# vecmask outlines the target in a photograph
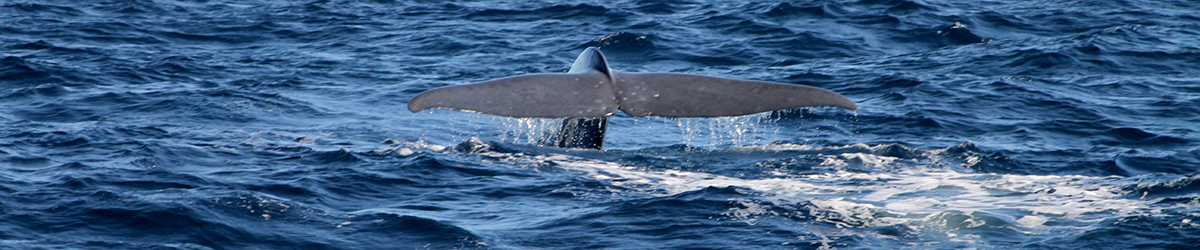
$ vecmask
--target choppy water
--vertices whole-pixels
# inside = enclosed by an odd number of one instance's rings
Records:
[[[16,1],[0,3],[0,242],[1,249],[457,249],[698,248],[727,249],[940,249],[963,248],[1099,249],[1180,249],[1200,247],[1200,4],[1189,1],[690,1],[540,2],[518,1],[111,1]],[[611,118],[605,151],[570,151],[533,145],[554,121],[509,119],[447,110],[410,114],[404,107],[413,95],[432,88],[527,73],[563,72],[586,46],[600,46],[615,69],[638,72],[674,72],[806,84],[840,92],[860,104],[857,112],[822,107],[720,119]]]

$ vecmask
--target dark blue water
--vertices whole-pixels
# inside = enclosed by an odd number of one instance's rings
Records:
[[[16,1],[0,2],[0,248],[9,249],[657,249],[953,249],[957,248],[1102,249],[1183,249],[1200,247],[1200,5],[1192,1],[693,1],[539,2],[517,1],[162,1]],[[583,47],[599,46],[615,69],[636,72],[675,72],[812,85],[842,93],[859,104],[859,111],[813,108],[716,119],[611,118],[605,151],[563,150],[535,145],[555,121],[509,119],[456,111],[407,112],[407,101],[423,90],[527,73],[564,72]]]

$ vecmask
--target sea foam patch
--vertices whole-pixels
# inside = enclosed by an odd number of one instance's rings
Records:
[[[963,169],[926,158],[904,158],[874,154],[881,146],[855,145],[828,147],[783,144],[736,148],[731,151],[749,154],[798,154],[818,161],[780,164],[815,164],[819,167],[762,168],[760,173],[736,175],[711,169],[674,166],[639,166],[554,152],[531,154],[489,150],[477,150],[468,152],[486,161],[539,171],[549,168],[560,169],[611,186],[600,190],[573,190],[582,200],[598,195],[610,198],[623,197],[635,199],[672,196],[706,189],[735,187],[746,192],[743,197],[730,198],[730,209],[719,220],[736,220],[752,225],[764,223],[781,223],[807,228],[812,235],[857,235],[876,239],[916,237],[931,242],[961,242],[966,246],[984,246],[1007,237],[1028,237],[1049,239],[1074,232],[1081,232],[1111,218],[1150,216],[1182,205],[1160,205],[1161,198],[1140,198],[1130,186],[1138,178],[1068,175],[1029,175],[959,172]],[[393,152],[402,152],[405,148],[418,152],[440,151],[417,143],[396,143]],[[726,155],[725,151],[706,151],[698,154]]]
[[[776,171],[770,178],[749,179],[702,172],[627,166],[619,163],[560,155],[540,155],[524,159],[506,158],[510,160],[552,163],[562,168],[579,172],[590,178],[607,182],[633,192],[656,196],[668,196],[710,187],[739,187],[761,192],[760,202],[775,204],[802,204],[816,220],[830,223],[839,228],[872,228],[901,226],[915,232],[925,232],[960,240],[968,240],[980,237],[974,230],[993,228],[1026,233],[1072,230],[1083,224],[1096,223],[1106,218],[1155,213],[1154,200],[1131,199],[1117,184],[1122,178],[1111,177],[994,174],[986,173],[964,173],[929,167],[916,167],[890,172],[868,172],[838,171],[831,173],[779,175]],[[827,165],[860,164],[875,166],[881,169],[898,169],[894,165],[905,161],[891,157],[859,153],[824,155]],[[755,214],[770,214],[766,210],[752,206],[742,206],[729,213],[750,223],[756,223]],[[1064,222],[1049,225],[1051,221]]]

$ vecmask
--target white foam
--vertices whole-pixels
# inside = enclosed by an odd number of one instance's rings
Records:
[[[992,217],[1011,222],[1008,226],[1024,231],[1045,227],[1046,221],[1067,220],[1079,222],[1094,222],[1117,215],[1145,214],[1154,212],[1149,207],[1153,201],[1122,198],[1127,194],[1114,185],[1115,177],[986,174],[980,173],[962,173],[929,168],[893,173],[862,173],[839,171],[834,173],[794,175],[759,179],[747,179],[714,174],[670,169],[654,170],[621,165],[616,163],[561,155],[548,155],[523,160],[551,162],[562,168],[581,172],[586,176],[644,194],[665,196],[712,187],[740,187],[763,193],[762,199],[780,204],[789,204],[801,201],[810,203],[818,221],[826,221],[840,227],[867,227],[897,225],[920,227],[932,223],[935,227],[950,231],[981,226],[987,222],[979,216]],[[825,163],[837,165],[848,162],[884,168],[894,167],[895,158],[859,153],[826,156]],[[728,214],[755,224],[754,214],[768,213],[761,209],[747,209],[741,208]],[[966,220],[946,222],[949,215],[968,216]],[[970,239],[978,235],[946,233],[960,239]]]
[[[737,187],[759,193],[732,199],[739,206],[733,206],[720,218],[755,224],[779,211],[769,206],[793,207],[814,219],[801,223],[815,236],[858,234],[875,240],[906,236],[880,235],[876,230],[855,230],[859,228],[895,227],[906,234],[915,233],[919,237],[964,243],[973,247],[982,236],[968,229],[983,227],[1002,227],[1026,234],[1048,237],[1064,232],[1083,230],[1102,220],[1130,216],[1154,216],[1166,208],[1154,206],[1158,199],[1140,199],[1121,188],[1125,179],[1114,177],[997,174],[961,172],[936,160],[914,160],[871,154],[878,146],[857,145],[826,147],[781,144],[743,147],[728,150],[771,151],[776,152],[797,151],[803,157],[818,159],[822,162],[814,173],[799,173],[782,169],[763,169],[757,180],[704,172],[670,169],[675,166],[637,167],[606,161],[559,154],[535,155],[483,151],[477,154],[488,160],[519,167],[539,168],[554,166],[614,186],[596,193],[583,193],[579,196],[667,196],[714,187]],[[433,147],[421,142],[394,142],[391,151],[403,155],[410,152],[441,151],[447,147]],[[1180,221],[1179,226],[1196,226],[1196,221]]]
[[[419,151],[426,152],[436,152],[445,150],[448,147],[421,141],[412,142],[406,141],[400,141],[388,138],[385,143],[391,144],[385,149],[380,149],[372,150],[373,153],[380,154],[386,154],[395,153],[401,156],[409,156]]]
[[[1033,215],[1027,215],[1020,218],[1016,220],[1024,226],[1030,228],[1037,227],[1042,225],[1049,220],[1046,216]]]

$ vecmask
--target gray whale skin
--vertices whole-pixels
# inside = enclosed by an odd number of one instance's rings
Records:
[[[606,128],[606,118],[619,110],[633,116],[696,117],[713,117],[738,116],[770,111],[819,106],[829,106],[857,110],[856,104],[842,95],[823,89],[802,85],[673,73],[635,73],[612,70],[601,52],[596,47],[589,47],[582,52],[567,73],[527,74],[462,85],[442,87],[423,92],[409,101],[408,108],[413,112],[438,108],[466,111],[517,118],[564,118],[561,132],[554,139],[554,147],[570,148],[601,149]]]

